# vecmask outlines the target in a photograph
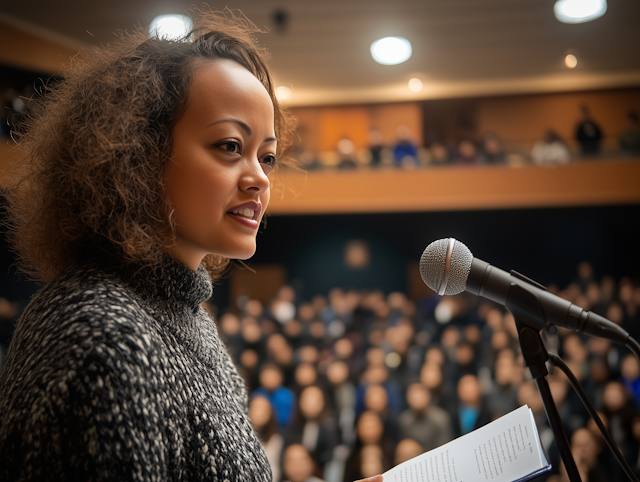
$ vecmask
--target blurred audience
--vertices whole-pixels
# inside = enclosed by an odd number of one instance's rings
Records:
[[[569,163],[570,158],[570,154],[568,149],[565,144],[559,136],[554,130],[550,129],[546,133],[544,139],[535,144],[531,153],[531,157],[534,164],[545,166],[552,166]]]
[[[640,118],[637,112],[632,111],[627,115],[628,121],[627,127],[625,130],[620,136],[619,141],[621,151],[625,157],[640,156]]]
[[[583,157],[596,157],[600,152],[600,145],[603,135],[600,127],[592,118],[588,106],[584,104],[580,107],[581,113],[581,119],[576,128],[575,135],[575,139],[580,147],[580,152]]]

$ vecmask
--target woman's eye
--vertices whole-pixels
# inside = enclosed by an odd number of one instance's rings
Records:
[[[226,152],[239,154],[241,150],[241,146],[239,142],[235,141],[224,141],[215,145],[215,146],[220,148]]]
[[[275,155],[271,154],[268,154],[260,159],[260,163],[262,167],[265,174],[269,174],[271,171],[275,166],[276,165],[278,160]]]

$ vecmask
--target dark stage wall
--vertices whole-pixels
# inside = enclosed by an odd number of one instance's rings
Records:
[[[326,294],[331,287],[378,289],[386,291],[407,290],[407,264],[418,259],[427,245],[437,239],[452,236],[466,244],[475,256],[506,270],[514,269],[544,284],[555,283],[563,287],[575,278],[577,264],[582,261],[592,261],[598,279],[608,273],[618,279],[624,276],[640,279],[640,205],[603,207],[449,212],[279,216],[269,217],[267,227],[258,236],[258,250],[248,265],[258,267],[262,263],[280,263],[285,265],[288,280],[301,290],[302,297],[307,300],[317,293]],[[343,262],[343,246],[351,239],[367,240],[371,250],[371,263],[368,269],[357,271],[347,269]],[[225,304],[228,293],[224,283],[216,289],[216,303]]]

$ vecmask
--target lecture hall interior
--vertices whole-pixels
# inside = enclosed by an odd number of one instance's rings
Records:
[[[561,481],[559,452],[533,381],[523,364],[513,318],[504,307],[472,295],[439,296],[423,283],[418,265],[424,248],[437,239],[452,237],[464,243],[476,256],[506,271],[517,270],[571,302],[606,317],[640,337],[640,54],[640,4],[634,0],[610,0],[596,19],[579,10],[598,1],[508,0],[406,0],[390,1],[233,0],[226,15],[244,15],[257,26],[256,41],[268,50],[278,98],[298,120],[294,143],[271,178],[271,199],[253,259],[233,262],[206,304],[250,392],[250,415],[268,453],[275,480],[343,482],[371,476],[463,434],[526,403],[533,409],[542,442],[556,468],[538,480]],[[64,65],[76,58],[95,55],[94,46],[106,45],[132,30],[149,28],[154,18],[168,14],[190,15],[191,1],[1,1],[0,8],[0,185],[4,189],[20,166],[19,131],[24,118],[36,115],[48,88],[64,81]],[[640,472],[640,365],[626,348],[552,326],[542,334],[549,350],[562,356],[583,385],[636,474]],[[548,379],[573,450],[591,480],[625,480],[564,374],[552,370]],[[2,233],[0,312],[0,369],[19,315],[41,286],[16,270],[16,256],[6,240],[6,223]],[[561,16],[561,3],[576,3],[577,20]],[[391,43],[377,52],[378,39]]]

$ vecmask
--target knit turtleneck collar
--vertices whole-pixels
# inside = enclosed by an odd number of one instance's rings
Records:
[[[191,311],[195,312],[201,303],[209,299],[213,293],[213,287],[208,272],[201,264],[196,271],[168,256],[164,256],[162,263],[158,266],[152,267],[140,264],[124,264],[116,261],[111,257],[105,257],[99,261],[99,265],[108,272],[114,273],[144,297],[148,299],[156,299],[163,303],[184,303]]]

